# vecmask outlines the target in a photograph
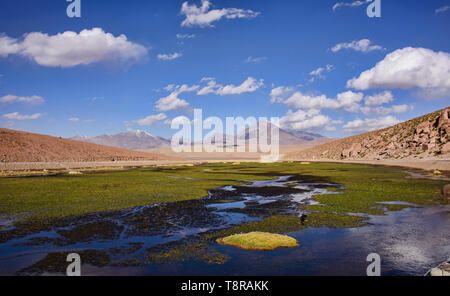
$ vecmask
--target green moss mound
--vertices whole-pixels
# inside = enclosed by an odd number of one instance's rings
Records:
[[[291,237],[285,235],[275,234],[263,232],[252,232],[244,234],[237,234],[222,238],[217,239],[217,243],[224,245],[228,245],[237,247],[242,249],[249,250],[258,250],[269,251],[274,250],[278,248],[290,248],[299,247],[299,244],[297,240]]]

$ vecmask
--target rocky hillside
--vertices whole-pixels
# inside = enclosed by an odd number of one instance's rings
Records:
[[[175,160],[179,158],[150,153],[134,151],[88,143],[42,135],[12,130],[6,129],[0,129],[0,162],[53,162],[58,161],[65,162],[108,161],[127,161],[150,160]]]
[[[405,158],[422,159],[441,157],[448,158],[450,150],[450,123],[449,119],[450,113],[450,106],[445,109],[395,125],[391,127],[343,139],[338,140],[305,150],[288,153],[284,158],[288,160],[305,159],[365,159],[369,160],[380,159],[401,159]]]

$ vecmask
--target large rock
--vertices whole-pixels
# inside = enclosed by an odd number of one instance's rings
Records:
[[[430,271],[430,275],[433,276],[450,276],[450,263],[446,262],[435,268],[432,268]]]
[[[360,143],[356,143],[354,144],[353,144],[351,148],[352,152],[353,156],[354,155],[358,154],[361,150],[362,149],[362,145]]]
[[[450,108],[446,108],[441,114],[439,118],[438,119],[437,124],[437,128],[442,131],[442,130],[447,129],[447,128],[449,125],[449,118]]]
[[[418,125],[416,129],[416,133],[419,134],[423,134],[421,133],[428,134],[429,134],[431,130],[430,123],[426,121]]]
[[[450,152],[450,142],[448,142],[442,146],[441,151],[442,154],[445,154]]]
[[[449,276],[450,274],[450,273],[447,272],[439,268],[433,268],[432,270],[431,268],[430,275],[433,276]]]
[[[351,149],[344,149],[341,153],[341,157],[344,158],[349,158],[351,155]]]
[[[362,146],[361,143],[354,143],[350,148],[346,149],[344,149],[341,153],[341,157],[344,158],[356,157],[362,150]]]

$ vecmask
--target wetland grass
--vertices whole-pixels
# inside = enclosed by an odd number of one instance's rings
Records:
[[[95,266],[115,265],[126,266],[168,264],[185,261],[201,261],[210,264],[223,264],[229,261],[230,257],[217,251],[214,246],[217,240],[223,243],[226,238],[249,238],[244,235],[257,232],[261,237],[283,235],[311,228],[353,228],[368,225],[370,215],[382,215],[389,211],[398,211],[408,207],[449,202],[442,198],[441,188],[447,182],[440,180],[406,178],[409,174],[402,169],[397,168],[350,164],[320,163],[284,163],[267,164],[254,163],[236,164],[212,164],[178,167],[145,168],[115,171],[84,172],[74,175],[65,174],[34,177],[0,177],[0,219],[7,221],[16,218],[11,228],[0,231],[0,243],[39,232],[55,230],[58,237],[37,236],[22,243],[22,246],[47,245],[67,248],[78,243],[88,243],[98,241],[113,241],[122,236],[139,237],[165,235],[176,232],[178,226],[201,227],[220,227],[221,219],[211,208],[205,208],[206,204],[222,203],[246,200],[240,195],[255,194],[263,197],[307,193],[300,185],[309,184],[328,190],[329,194],[316,195],[312,198],[320,203],[315,205],[290,203],[288,199],[282,199],[263,205],[246,204],[247,210],[244,214],[259,218],[255,221],[240,223],[210,230],[192,237],[173,242],[158,244],[144,250],[143,241],[136,241],[136,245],[120,245],[102,251],[101,260],[88,259],[98,254],[86,249],[85,260]],[[52,265],[63,254],[55,251],[23,272],[33,274],[45,270],[57,273],[62,267]],[[253,181],[276,180],[283,176],[288,176],[283,186],[245,187]],[[138,214],[122,217],[122,210],[161,202],[158,207],[146,207],[139,209]],[[307,215],[307,219],[301,219],[299,215],[285,210],[294,207]],[[251,237],[246,247],[251,248],[259,240]],[[234,190],[216,190],[222,187],[232,185]],[[119,219],[120,223],[111,223],[109,219]],[[209,199],[197,200],[209,195]]]
[[[0,178],[0,217],[15,217],[17,222],[33,219],[46,219],[117,210],[157,203],[168,203],[201,198],[207,196],[209,190],[229,185],[240,186],[252,181],[275,179],[280,176],[292,176],[289,182],[316,182],[341,184],[346,190],[334,189],[342,194],[327,194],[313,197],[320,205],[303,206],[305,210],[322,213],[360,213],[374,215],[381,215],[390,210],[401,210],[408,205],[383,205],[379,202],[396,201],[406,202],[418,205],[427,205],[445,202],[440,191],[446,181],[423,179],[409,179],[406,172],[399,168],[353,164],[280,162],[271,164],[250,163],[240,164],[211,164],[177,167],[161,167],[99,172],[85,172],[81,175],[65,175],[29,177]],[[294,190],[294,184],[290,183],[286,191]]]

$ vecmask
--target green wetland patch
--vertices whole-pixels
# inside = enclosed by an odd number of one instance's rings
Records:
[[[291,163],[267,164],[251,163],[144,168],[119,171],[87,172],[75,175],[64,174],[38,177],[20,177],[0,178],[0,251],[0,274],[63,274],[66,261],[60,262],[69,251],[79,253],[87,264],[98,273],[132,269],[139,274],[148,274],[174,264],[184,264],[187,274],[202,264],[209,266],[233,266],[243,252],[253,252],[248,250],[232,251],[233,247],[218,245],[215,240],[238,234],[256,232],[303,235],[315,229],[341,230],[373,227],[374,217],[381,217],[407,209],[448,206],[440,191],[445,182],[440,180],[406,178],[408,173],[398,168],[350,164],[320,163]],[[306,252],[310,248],[299,239],[300,251],[278,250],[267,252],[267,258],[286,252]]]

